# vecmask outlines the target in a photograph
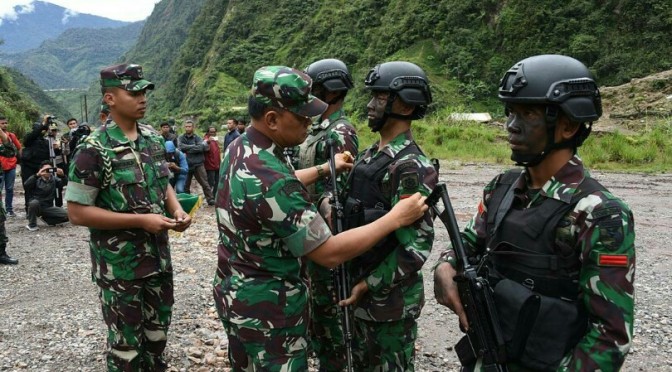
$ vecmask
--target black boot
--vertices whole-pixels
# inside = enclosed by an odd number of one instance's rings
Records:
[[[4,247],[0,247],[0,264],[14,265],[18,264],[18,260],[11,257],[6,254],[6,251]]]

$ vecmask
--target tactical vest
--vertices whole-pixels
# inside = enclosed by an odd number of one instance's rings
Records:
[[[403,157],[412,154],[425,156],[414,141],[391,158],[383,153],[376,157],[361,160],[355,164],[348,178],[348,195],[344,207],[344,229],[347,230],[368,224],[380,218],[392,209],[391,200],[398,186],[392,184],[391,178],[386,182],[382,181],[388,170],[389,166]],[[399,244],[396,235],[392,233],[379,242],[371,249],[351,261],[351,273],[354,284],[369,275],[371,271],[383,261]]]
[[[574,247],[556,245],[556,230],[558,225],[580,200],[589,194],[606,189],[592,178],[586,177],[568,203],[550,198],[544,199],[540,204],[524,209],[510,208],[513,197],[513,186],[521,175],[521,170],[514,170],[503,174],[488,205],[487,233],[491,252],[487,262],[491,283],[494,287],[494,296],[507,348],[507,360],[518,363],[535,370],[555,370],[563,356],[574,347],[587,331],[588,318],[585,306],[579,300],[579,277],[581,266],[578,252]]]
[[[329,124],[327,128],[320,130],[315,136],[311,133],[303,143],[299,147],[298,169],[306,169],[315,166],[317,145],[322,141],[323,141],[329,130],[335,127],[339,123],[349,123],[342,116]],[[319,179],[314,183],[306,186],[306,188],[309,194],[311,202],[317,201],[321,195],[317,193],[315,184],[324,180]]]

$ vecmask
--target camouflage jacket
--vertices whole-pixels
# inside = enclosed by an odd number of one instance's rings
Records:
[[[254,328],[281,328],[299,325],[307,321],[308,300],[307,279],[303,256],[317,248],[331,236],[329,227],[310,202],[305,188],[297,178],[283,155],[283,150],[251,126],[239,139],[233,142],[225,153],[220,172],[220,180],[216,198],[216,209],[219,233],[218,258],[218,269],[213,283],[221,301],[217,306],[222,316],[239,325]]]
[[[556,245],[571,247],[577,252],[582,263],[579,278],[580,303],[584,304],[589,314],[590,324],[588,332],[560,363],[559,371],[594,370],[612,371],[620,368],[632,343],[634,314],[635,233],[633,215],[625,203],[607,191],[597,191],[585,197],[559,222],[556,231]],[[526,200],[527,207],[539,204],[545,198],[552,198],[566,202],[570,200],[577,187],[589,174],[579,157],[575,156],[554,175],[531,200],[524,199],[526,192],[525,177],[521,177],[515,186],[515,198]],[[500,176],[494,179],[486,186],[477,212],[462,232],[468,255],[473,256],[484,252],[487,236],[488,204]],[[443,252],[439,262],[448,261],[455,266],[454,251],[450,249]],[[615,256],[622,257],[625,262],[617,267],[602,258]]]
[[[431,252],[434,236],[433,222],[428,212],[411,226],[398,229],[394,233],[400,245],[379,264],[365,279],[369,290],[354,308],[354,313],[357,318],[372,321],[392,321],[407,318],[418,318],[424,302],[423,278],[421,268]],[[401,182],[393,184],[391,205],[394,206],[402,198],[417,192],[427,196],[438,182],[438,174],[429,160],[425,155],[408,154],[390,164],[383,178],[383,183],[399,178],[399,171],[409,172],[409,169],[415,169],[414,173],[418,175],[418,181],[410,189]],[[380,150],[377,142],[357,157],[357,162],[368,162],[380,156],[394,157],[405,148],[412,143],[413,138],[410,130],[399,135]],[[357,271],[356,267],[351,267],[352,271]]]
[[[69,169],[69,181],[65,197],[66,201],[88,206],[93,206],[119,213],[147,214],[152,213],[161,214],[165,212],[165,201],[170,171],[165,160],[164,139],[149,126],[138,124],[138,139],[130,142],[115,122],[109,122],[91,133],[78,147]],[[172,271],[167,232],[152,234],[140,228],[121,230],[103,230],[90,228],[90,249],[93,266],[92,273],[94,280],[133,280],[149,276],[159,272]]]
[[[297,169],[301,169],[323,164],[329,160],[330,153],[326,143],[331,138],[335,143],[335,153],[341,153],[345,151],[349,151],[353,157],[357,155],[359,143],[355,128],[344,114],[342,110],[338,110],[322,121],[313,123],[311,129],[311,133],[306,140],[301,146],[294,148],[294,157],[298,157]],[[321,195],[327,190],[331,190],[331,178],[327,177],[315,182],[312,187],[308,187],[308,191],[317,195]],[[321,137],[315,144],[314,157],[311,159],[304,159],[308,155],[301,152],[305,146],[317,137]],[[347,181],[347,173],[342,173],[337,178],[337,182],[340,191],[344,188]]]

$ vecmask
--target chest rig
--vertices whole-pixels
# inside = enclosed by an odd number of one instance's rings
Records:
[[[589,322],[586,308],[579,299],[579,277],[581,268],[580,253],[574,244],[560,243],[556,236],[557,229],[571,223],[566,217],[581,199],[605,188],[589,176],[580,184],[568,203],[548,197],[529,207],[512,207],[514,185],[521,174],[520,169],[504,173],[488,204],[487,235],[491,252],[486,263],[488,268],[490,282],[494,289],[494,298],[506,344],[507,360],[517,362],[530,369],[543,371],[555,369],[564,355],[575,346],[587,331]]]
[[[344,229],[346,230],[358,227],[372,222],[382,217],[392,209],[391,201],[398,186],[394,184],[395,177],[390,177],[384,182],[385,175],[389,172],[389,168],[393,163],[410,154],[424,155],[413,141],[392,158],[383,153],[371,158],[363,159],[356,163],[351,172],[348,179],[348,193],[344,207]],[[400,244],[393,232],[378,243],[370,250],[352,260],[351,267],[353,278],[353,282],[357,282],[362,278],[366,276],[388,255]]]

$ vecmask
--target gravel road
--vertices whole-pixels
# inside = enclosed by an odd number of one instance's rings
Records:
[[[88,230],[77,226],[48,227],[39,221],[40,231],[30,232],[23,227],[27,224],[23,211],[23,192],[17,182],[14,207],[19,217],[8,219],[6,225],[10,242],[7,251],[21,262],[15,266],[0,266],[0,371],[104,371],[105,329],[101,316],[96,287],[90,280],[90,260],[87,246]],[[628,203],[634,211],[637,237],[636,313],[634,346],[622,370],[629,371],[672,371],[672,323],[671,304],[672,288],[670,276],[672,252],[665,248],[672,239],[672,176],[667,174],[649,175],[593,172],[597,179]],[[173,371],[228,371],[226,354],[227,340],[216,314],[212,298],[211,284],[216,264],[216,227],[213,207],[204,206],[198,211],[194,225],[181,236],[172,236],[172,249],[175,271],[176,300],[166,357]],[[416,371],[450,371],[459,369],[452,347],[460,337],[456,317],[434,300],[430,269],[449,239],[443,226],[437,228],[434,250],[424,269],[427,279],[425,285],[427,303],[420,318]],[[503,168],[499,166],[471,164],[466,165],[443,162],[440,181],[446,182],[461,226],[465,224],[473,212],[483,186]]]

